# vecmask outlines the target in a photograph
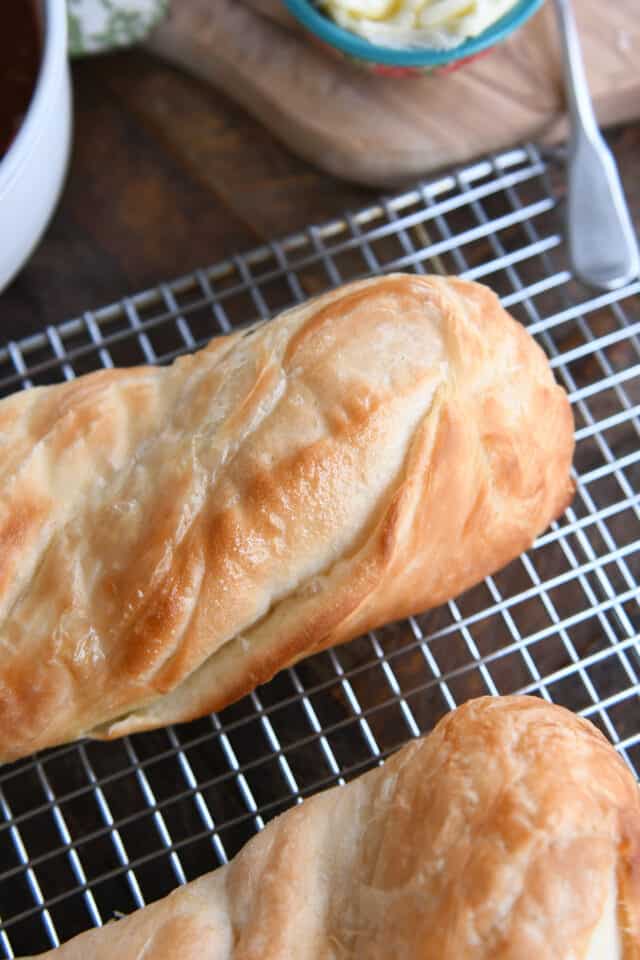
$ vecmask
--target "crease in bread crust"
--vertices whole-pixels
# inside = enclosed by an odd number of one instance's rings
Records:
[[[515,696],[474,700],[444,716],[428,736],[413,740],[380,765],[344,786],[328,789],[274,819],[228,864],[174,891],[171,895],[113,924],[81,935],[40,960],[111,960],[162,960],[179,956],[183,960],[361,960],[612,960],[638,960],[640,941],[640,793],[630,770],[593,724],[539,698]]]
[[[205,506],[207,497],[211,496],[215,497],[217,478],[220,472],[231,464],[244,443],[250,439],[278,402],[285,387],[284,378],[276,373],[276,383],[270,394],[268,406],[260,403],[251,415],[252,401],[263,382],[261,374],[243,399],[239,409],[235,414],[236,419],[242,424],[242,411],[249,416],[232,444],[227,445],[214,469],[201,478],[199,488],[193,491],[187,517],[183,514],[176,529],[172,544],[174,551],[183,542],[196,523]],[[181,629],[172,639],[172,645],[165,645],[151,666],[149,674],[145,679],[152,687],[156,686],[158,675],[171,661],[179,651],[183,640],[197,607],[197,588],[196,597],[187,620],[181,624]],[[163,556],[163,562],[155,569],[150,593],[160,588],[171,568],[171,552],[169,548]],[[129,624],[133,624],[143,611],[134,608],[129,615],[128,620]],[[162,696],[162,685],[158,685],[157,694]]]
[[[350,571],[348,579],[351,584],[346,602],[341,605],[334,599],[331,608],[331,617],[323,616],[321,625],[313,631],[308,618],[305,624],[308,638],[302,638],[287,631],[278,631],[288,639],[286,650],[279,646],[276,662],[282,667],[292,665],[302,656],[307,656],[327,643],[327,637],[333,634],[348,617],[355,615],[378,584],[380,572],[368,570],[362,556],[371,541],[378,537],[383,545],[381,553],[383,567],[388,564],[396,548],[392,531],[397,524],[397,501],[401,496],[406,468],[403,464],[402,473],[394,487],[385,497],[387,506],[379,505],[382,514],[373,531],[365,530],[360,539],[345,555],[275,599],[263,615],[213,653],[169,695],[152,700],[144,709],[137,708],[105,725],[91,731],[91,737],[111,737],[121,735],[121,731],[132,732],[152,728],[170,721],[164,719],[163,713],[155,714],[153,708],[158,703],[165,709],[175,695],[184,695],[194,682],[204,687],[206,704],[198,703],[194,710],[194,716],[202,712],[210,712],[218,708],[219,694],[215,692],[215,677],[221,653],[233,660],[245,654],[253,647],[253,652],[261,657],[264,669],[251,677],[251,684],[256,686],[271,675],[276,667],[254,647],[266,644],[259,636],[287,602],[300,598],[303,602],[311,581],[314,594],[331,592],[345,565],[364,566],[367,576],[358,576],[357,572]],[[243,692],[226,691],[223,699],[237,699]],[[309,638],[312,634],[320,638],[311,646]],[[431,406],[440,408],[436,393]],[[354,589],[353,584],[360,585],[360,590]]]
[[[566,394],[555,383],[543,353],[486,288],[462,280],[395,275],[336,290],[246,334],[236,333],[167,368],[103,372],[25,396],[23,417],[17,397],[0,403],[0,425],[9,441],[16,430],[14,466],[26,478],[22,491],[2,490],[6,509],[19,512],[33,493],[55,491],[43,518],[18,537],[0,531],[0,558],[28,572],[8,616],[9,587],[0,585],[0,645],[7,652],[0,666],[0,758],[7,759],[81,735],[114,736],[216,710],[308,653],[345,640],[389,620],[418,612],[452,597],[522,552],[571,497],[572,420]],[[56,421],[56,410],[65,412],[65,427],[51,434],[37,465],[27,439]],[[56,531],[31,567],[29,540]]]

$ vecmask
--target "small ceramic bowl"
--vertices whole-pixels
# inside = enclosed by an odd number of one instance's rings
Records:
[[[320,11],[312,0],[283,0],[285,5],[296,19],[311,33],[316,41],[347,59],[378,74],[400,76],[409,76],[419,74],[439,74],[452,71],[476,59],[504,40],[531,17],[545,0],[518,0],[510,11],[480,34],[451,49],[445,50],[409,48],[403,49],[376,45],[341,27]]]
[[[68,161],[71,136],[71,95],[67,53],[67,13],[65,0],[37,0],[37,9],[42,27],[42,50],[39,71],[33,95],[24,119],[12,143],[0,160],[0,292],[26,261],[40,237],[54,209],[63,183]]]

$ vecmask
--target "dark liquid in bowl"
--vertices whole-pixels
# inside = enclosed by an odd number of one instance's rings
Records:
[[[29,0],[6,0],[2,5],[2,25],[0,29],[0,157],[7,151],[21,124],[30,102],[35,87],[41,56],[41,34],[34,3]]]

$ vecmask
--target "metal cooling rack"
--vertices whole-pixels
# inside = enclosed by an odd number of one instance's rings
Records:
[[[640,283],[597,297],[575,283],[566,265],[557,211],[562,185],[552,190],[549,167],[534,147],[504,153],[342,218],[79,317],[0,350],[0,393],[71,377],[103,366],[166,361],[237,325],[270,315],[327,287],[361,276],[393,270],[452,272],[488,282],[546,349],[557,377],[571,396],[577,427],[576,498],[564,517],[539,538],[534,548],[495,576],[440,609],[381,630],[298,664],[223,713],[186,725],[105,744],[84,743],[50,751],[0,770],[0,949],[6,957],[38,951],[141,906],[230,858],[267,820],[309,794],[362,772],[409,738],[429,730],[441,715],[472,696],[526,691],[563,704],[594,721],[614,743],[637,776],[640,771],[640,606]]]

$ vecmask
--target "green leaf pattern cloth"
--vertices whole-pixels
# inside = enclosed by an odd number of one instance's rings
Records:
[[[151,29],[165,15],[170,0],[67,0],[69,35],[69,51],[74,56],[129,46],[143,40]]]

